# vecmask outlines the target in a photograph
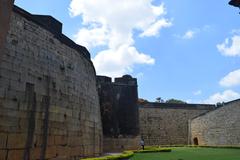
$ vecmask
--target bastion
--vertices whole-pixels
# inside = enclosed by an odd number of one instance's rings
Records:
[[[104,134],[103,143],[103,147],[105,152],[121,151],[125,150],[134,149],[138,149],[140,139],[139,134],[138,109],[137,103],[138,97],[137,83],[137,79],[133,78],[129,75],[125,75],[118,78],[115,78],[114,83],[110,77],[102,76],[97,76],[97,83],[100,102],[101,110],[101,115],[103,126],[103,136]]]
[[[197,145],[224,146],[228,145],[229,146],[240,146],[240,99],[236,99],[238,100],[231,101],[227,103],[224,103],[214,111],[198,116],[192,119],[190,126],[191,143]]]
[[[0,55],[0,160],[53,160],[57,159],[66,160],[73,160],[88,156],[96,156],[102,153],[102,127],[101,123],[99,102],[96,84],[96,75],[94,67],[90,59],[90,55],[86,48],[76,44],[62,33],[62,24],[53,17],[44,15],[33,15],[14,5],[10,21],[10,28],[7,35],[6,40]]]

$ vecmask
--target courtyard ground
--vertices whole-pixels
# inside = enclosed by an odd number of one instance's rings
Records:
[[[172,152],[149,153],[137,153],[130,159],[133,160],[240,160],[240,149],[219,148],[198,148],[182,147],[178,147],[176,148],[172,148]]]

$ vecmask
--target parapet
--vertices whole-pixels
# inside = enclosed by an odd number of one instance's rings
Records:
[[[13,11],[19,14],[28,20],[33,22],[40,26],[41,27],[52,33],[55,37],[57,39],[62,43],[72,48],[89,60],[90,60],[90,54],[87,49],[83,46],[77,44],[62,33],[62,23],[57,20],[51,16],[47,15],[34,15],[26,11],[15,5],[13,7]]]
[[[128,85],[137,86],[137,79],[136,78],[132,78],[132,76],[128,75],[124,75],[121,77],[115,78],[114,81],[115,84],[124,85]]]
[[[40,23],[46,28],[53,33],[57,34],[61,34],[62,32],[62,23],[57,20],[51,16],[45,15],[32,15],[33,18]]]
[[[171,109],[182,109],[199,110],[214,110],[216,108],[215,105],[209,104],[189,104],[185,103],[187,104],[170,103],[164,103],[150,102],[146,102],[148,103],[144,103],[144,104],[139,106],[139,107],[146,108],[154,108]]]
[[[136,78],[132,78],[132,76],[128,75],[123,75],[122,77],[118,77],[114,79],[114,82],[112,82],[112,78],[110,77],[105,76],[97,75],[97,83],[112,83],[112,85],[122,85],[133,86],[137,86],[137,80]]]
[[[97,83],[112,83],[112,78],[111,77],[103,76],[98,75],[96,78],[97,79]]]

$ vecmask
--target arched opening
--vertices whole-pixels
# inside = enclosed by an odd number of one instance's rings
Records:
[[[198,138],[196,137],[193,139],[194,145],[198,145]]]

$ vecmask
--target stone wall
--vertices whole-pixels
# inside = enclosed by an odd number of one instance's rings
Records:
[[[189,129],[188,124],[188,120],[196,116],[214,109],[215,106],[213,105],[179,104],[155,103],[146,103],[139,108],[139,114],[140,134],[144,139],[146,145],[171,145],[188,144],[188,131]]]
[[[204,115],[200,116],[196,118],[191,121],[191,140],[192,144],[197,143],[200,145],[236,145],[240,146],[240,100],[236,100],[228,103],[225,103],[224,106],[220,107],[219,108]]]
[[[75,160],[81,157],[99,155],[102,151],[102,133],[99,102],[96,86],[96,80],[95,71],[88,52],[85,48],[76,44],[61,33],[62,24],[50,16],[33,15],[15,6],[11,19],[10,28],[5,47],[3,52],[0,56],[0,160],[56,160]]]
[[[103,144],[104,147],[103,150],[105,153],[112,152],[120,152],[128,150],[136,150],[141,148],[140,143],[140,136],[129,136],[127,137],[117,137],[119,138],[104,137]]]
[[[111,81],[111,78],[104,76],[97,76],[98,91],[100,100],[101,113],[102,117],[103,129],[104,136],[114,137],[123,136],[133,135],[137,136],[139,132],[138,123],[138,109],[137,102],[138,98],[137,85],[137,80],[128,75],[119,78],[115,78],[114,82]]]
[[[0,25],[1,23],[0,28],[0,55],[2,52],[3,43],[5,42],[5,40],[9,27],[10,15],[11,15],[12,9],[13,0],[0,0]]]
[[[137,84],[137,80],[128,75],[123,75],[125,76],[119,78],[115,78],[113,83],[110,77],[102,76],[97,76],[98,91],[100,100],[101,114],[102,121],[103,127],[103,136],[104,134],[103,145],[104,151],[108,152],[117,151],[121,151],[124,149],[137,149],[139,141],[138,113],[137,98],[138,100]]]

